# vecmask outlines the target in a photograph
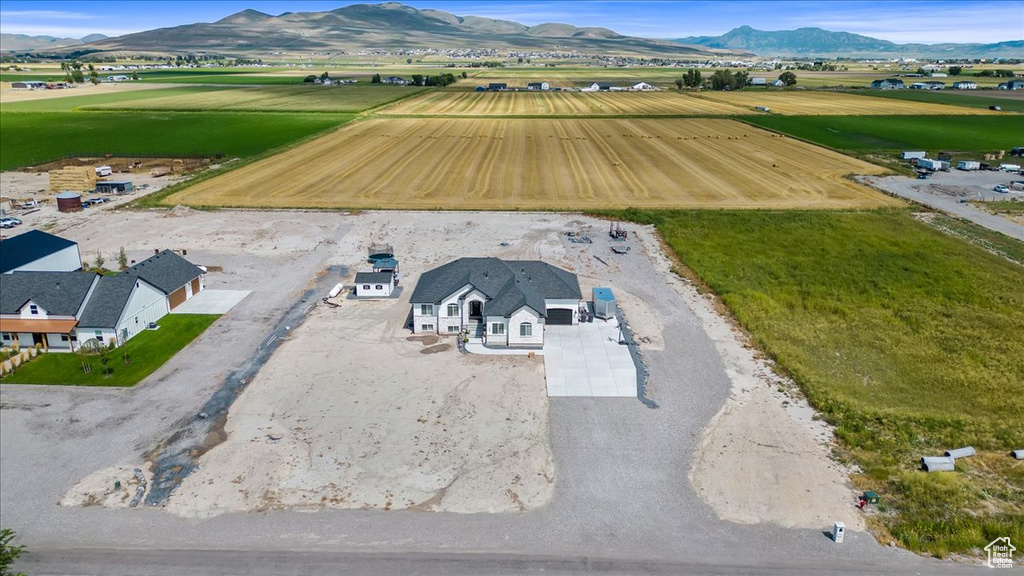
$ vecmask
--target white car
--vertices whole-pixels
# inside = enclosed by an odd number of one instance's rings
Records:
[[[994,187],[994,191],[1000,193],[1009,193],[1010,191],[1008,187],[1004,185],[998,185]]]
[[[3,218],[0,218],[0,227],[5,228],[10,228],[14,226],[22,224],[22,222],[20,219],[11,217],[7,217]]]

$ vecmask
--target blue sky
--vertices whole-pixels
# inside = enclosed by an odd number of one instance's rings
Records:
[[[575,0],[571,1],[515,0],[406,0],[410,6],[445,10],[461,16],[472,15],[513,20],[529,25],[547,22],[564,22],[581,26],[603,26],[628,35],[661,38],[720,34],[744,23],[766,31],[811,26],[853,32],[897,42],[992,42],[1024,39],[1024,0],[962,0],[764,1]],[[250,7],[274,15],[284,12],[322,11],[357,2],[308,0],[114,1],[37,1],[0,0],[0,31],[7,33],[79,37],[94,32],[114,35],[197,22],[211,22]]]

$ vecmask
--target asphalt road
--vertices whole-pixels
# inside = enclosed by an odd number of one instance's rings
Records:
[[[662,319],[666,351],[643,351],[650,373],[648,395],[660,408],[650,409],[636,399],[592,398],[552,398],[549,406],[550,438],[556,473],[555,495],[546,507],[517,514],[466,514],[368,510],[274,511],[222,515],[203,520],[180,518],[151,505],[129,510],[55,506],[62,494],[90,472],[139,457],[183,423],[191,420],[227,375],[245,365],[257,352],[269,329],[294,302],[308,280],[330,263],[330,249],[349,229],[342,222],[335,235],[315,251],[286,262],[256,260],[242,254],[229,267],[238,273],[219,288],[252,288],[255,292],[146,382],[131,390],[57,389],[26,386],[0,386],[0,517],[31,550],[19,568],[30,574],[387,574],[656,573],[682,574],[785,573],[953,574],[967,568],[879,545],[869,533],[849,532],[844,544],[834,544],[819,530],[795,530],[769,525],[741,525],[723,521],[697,496],[687,477],[702,430],[724,404],[732,384],[716,348],[682,298],[664,282],[631,235],[632,253],[614,259],[605,272],[611,283],[642,299]],[[509,228],[526,230],[526,220],[544,219],[557,231],[581,215],[501,215]],[[584,252],[579,246],[563,246],[577,271],[594,265],[591,255],[609,249],[598,240]],[[458,213],[430,213],[430,226],[457,226],[466,219]],[[800,486],[792,486],[786,493],[766,494],[764,498],[786,498],[800,506]],[[550,235],[530,233],[516,241],[543,244]],[[395,226],[408,225],[410,215],[394,212]],[[287,266],[288,274],[263,274]],[[311,218],[344,217],[312,214]]]
[[[900,176],[873,179],[874,185],[883,190],[955,216],[967,219],[981,226],[1017,239],[1024,241],[1024,226],[977,208],[972,203],[961,203],[957,197],[935,194],[928,191],[933,186],[948,186],[970,191],[979,195],[968,197],[976,200],[979,196],[988,199],[1006,200],[1013,198],[1024,201],[1024,194],[1004,194],[996,193],[992,190],[995,185],[1014,180],[1019,181],[1024,180],[1021,176],[997,172],[963,172],[954,170],[947,173],[941,172],[935,173],[929,180],[919,180],[915,178]]]

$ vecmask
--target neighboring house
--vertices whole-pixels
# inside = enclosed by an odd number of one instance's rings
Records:
[[[157,321],[169,312],[166,295],[143,279],[124,274],[119,274],[112,276],[101,277],[92,296],[88,301],[75,329],[79,343],[94,338],[103,344],[123,344],[136,335],[146,329],[149,323]]]
[[[17,343],[23,348],[38,344],[52,351],[71,351],[93,337],[105,345],[121,345],[203,288],[201,270],[173,252],[165,251],[115,275],[106,276],[84,271],[16,271],[0,276],[0,344],[7,346]]]
[[[606,83],[594,82],[589,86],[580,90],[585,91],[589,91],[593,92],[600,91],[609,91],[613,89],[612,84]]]
[[[165,250],[125,270],[122,274],[140,278],[159,290],[166,296],[168,311],[172,310],[203,290],[203,271],[198,267],[184,258],[169,250]]]
[[[17,342],[22,349],[37,345],[51,350],[72,350],[76,326],[81,315],[100,278],[99,274],[84,271],[64,272],[19,271],[0,275],[0,345],[9,346]]]
[[[633,85],[628,89],[631,91],[654,91],[658,89],[656,87],[645,82],[640,82]]]
[[[537,90],[546,91],[550,89],[550,86],[548,82],[532,82],[527,84],[527,90]]]
[[[125,75],[118,75],[114,76],[108,76],[107,79],[108,82],[123,82],[130,81],[130,77]]]
[[[775,79],[777,80],[772,81],[770,85],[773,87],[785,87],[785,82],[780,79]]]
[[[941,90],[945,88],[945,83],[937,81],[928,81],[926,82],[920,82],[911,84],[910,89],[923,90]]]
[[[1016,79],[1008,82],[999,84],[998,88],[1001,90],[1020,90],[1024,89],[1024,79]]]
[[[0,242],[0,273],[7,274],[17,271],[47,271],[68,272],[82,269],[82,263],[78,246],[75,242],[37,230],[32,230]]]
[[[465,331],[472,337],[485,337],[488,345],[521,346],[543,346],[545,324],[573,325],[578,323],[578,313],[582,296],[576,275],[540,261],[508,261],[495,258],[462,258],[421,274],[411,298],[414,333],[436,332],[456,334]]]
[[[393,272],[358,272],[355,277],[355,293],[357,297],[390,297],[394,289],[394,284],[395,276]]]
[[[893,89],[904,89],[906,87],[903,81],[897,78],[888,78],[890,79],[876,80],[871,83],[871,88],[874,89],[888,90]]]
[[[381,79],[381,83],[387,84],[404,85],[408,85],[410,81],[408,81],[403,78],[395,76],[389,76]]]
[[[952,88],[958,90],[977,90],[977,83],[970,81],[959,81],[952,84]]]
[[[754,86],[767,86],[768,83],[766,78],[762,77],[754,77],[749,79],[749,85]]]
[[[508,90],[507,83],[489,83],[487,89],[489,91],[504,91]]]

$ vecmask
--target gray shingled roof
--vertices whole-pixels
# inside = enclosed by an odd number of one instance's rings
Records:
[[[79,320],[78,327],[99,328],[114,328],[124,309],[138,280],[134,277],[122,274],[117,275],[101,277]]]
[[[355,277],[355,284],[389,284],[393,278],[393,273],[387,272],[381,272],[377,273],[371,272],[358,272]]]
[[[485,312],[488,316],[508,316],[523,306],[529,306],[542,316],[546,316],[544,299],[581,299],[582,295],[575,274],[539,261],[507,261],[494,258],[462,258],[422,274],[411,297],[411,303],[438,303],[469,283],[488,297]]]
[[[169,250],[165,250],[159,254],[153,256],[127,269],[123,273],[133,277],[139,277],[168,295],[202,274],[202,270],[182,257]]]
[[[0,273],[5,273],[71,246],[76,246],[75,242],[37,230],[32,230],[25,233],[7,239],[0,243]]]
[[[17,271],[12,273],[0,275],[0,314],[16,314],[30,300],[43,308],[48,314],[59,316],[73,316],[77,314],[98,273],[80,271],[68,272],[39,272]]]

